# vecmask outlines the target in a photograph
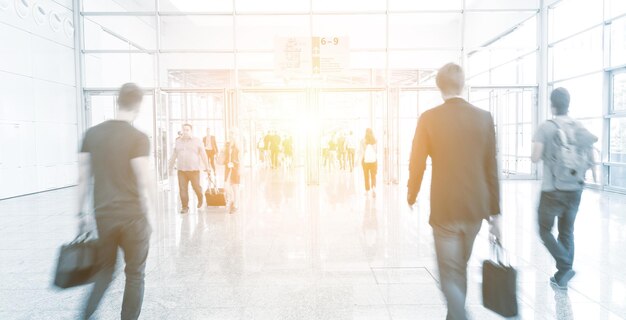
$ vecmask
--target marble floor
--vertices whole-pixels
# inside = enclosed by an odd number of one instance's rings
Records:
[[[445,319],[446,308],[438,287],[431,228],[428,224],[428,186],[419,198],[417,207],[412,211],[405,205],[405,184],[380,186],[376,198],[366,197],[362,190],[361,173],[343,173],[323,174],[321,186],[307,187],[300,169],[288,174],[262,169],[244,173],[242,192],[243,200],[239,213],[230,215],[220,208],[205,208],[180,215],[174,182],[161,187],[158,212],[152,214],[153,232],[147,268],[145,298],[141,319]],[[556,292],[549,286],[548,278],[554,271],[554,263],[538,239],[535,212],[538,196],[538,183],[534,181],[504,181],[502,185],[504,220],[504,242],[511,264],[518,269],[520,319],[626,319],[626,196],[592,190],[584,192],[576,226],[576,275],[567,293]],[[0,319],[76,319],[83,304],[88,286],[58,291],[50,284],[59,246],[74,238],[77,228],[74,213],[76,188],[68,188],[55,191],[0,201]],[[469,269],[468,309],[475,320],[500,318],[481,306],[481,262],[489,256],[487,229],[484,225],[476,241]],[[118,319],[125,276],[120,270],[96,315],[98,319]]]

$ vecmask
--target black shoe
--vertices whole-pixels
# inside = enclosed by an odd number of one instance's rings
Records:
[[[182,214],[187,214],[189,212],[189,208],[187,207],[183,207],[180,212]]]

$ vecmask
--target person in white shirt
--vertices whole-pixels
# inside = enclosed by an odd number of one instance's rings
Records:
[[[360,159],[363,168],[365,189],[367,196],[371,192],[372,196],[376,198],[376,194],[375,190],[376,186],[377,164],[377,142],[375,137],[371,128],[367,128],[366,131],[365,136],[361,143],[360,152],[361,157]]]

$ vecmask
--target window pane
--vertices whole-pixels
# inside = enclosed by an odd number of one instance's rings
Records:
[[[389,9],[392,11],[415,10],[463,10],[463,0],[449,0],[427,1],[403,0],[389,0]]]
[[[407,68],[412,69],[438,69],[447,63],[451,62],[460,63],[461,53],[460,51],[447,51],[425,50],[419,51],[393,51],[389,52],[389,68],[403,69]]]
[[[491,73],[491,84],[514,84],[518,83],[517,66],[517,62],[512,62],[492,70]]]
[[[142,0],[126,1],[104,0],[81,0],[82,6],[82,10],[85,12],[134,12],[155,11],[155,0]]]
[[[616,66],[626,64],[626,17],[624,17],[619,19],[612,22],[610,26],[611,33],[610,56],[610,66]]]
[[[117,88],[122,84],[128,82],[135,82],[144,87],[154,87],[153,55],[140,53],[113,53],[111,54],[85,54],[85,61],[86,87],[112,87]]]
[[[610,118],[610,140],[609,161],[615,163],[626,163],[626,118]]]
[[[626,111],[626,73],[618,73],[613,76],[613,104],[612,108],[613,112],[622,111]]]
[[[309,12],[310,8],[310,0],[265,0],[261,1],[257,0],[236,0],[236,11],[239,12]],[[304,20],[309,20],[306,16]]]
[[[422,48],[426,47],[453,48],[460,48],[462,45],[461,40],[462,30],[461,28],[462,14],[452,13],[448,14],[440,13],[435,14],[394,14],[389,16],[389,46],[392,48]]]
[[[347,36],[349,39],[349,45],[350,49],[384,49],[386,46],[386,19],[385,15],[348,15],[344,16],[338,15],[321,15],[313,17],[313,36],[333,37],[338,36],[338,37]]]
[[[210,50],[233,50],[233,17],[209,16],[163,16],[161,19],[161,45],[162,49],[187,49]]]
[[[114,36],[114,34],[103,29],[100,25],[95,23],[88,19],[83,19],[84,31],[84,45],[86,50],[139,50],[139,48],[134,47],[128,42],[119,37]]]
[[[418,93],[415,91],[408,91],[406,92],[400,92],[399,97],[400,100],[399,115],[400,118],[411,118],[417,119],[418,115]]]
[[[309,25],[309,18],[300,16],[241,16],[237,18],[237,48],[243,50],[274,50],[276,37],[310,37]],[[267,66],[273,66],[273,62]]]
[[[539,0],[508,0],[504,1],[500,0],[466,0],[466,9],[539,9]]]
[[[184,85],[195,87],[213,87],[213,82],[223,83],[231,80],[226,80],[222,77],[217,79],[213,78],[206,78],[201,75],[193,78],[194,80],[190,80],[189,74],[184,75],[179,73],[182,71],[197,71],[201,70],[208,71],[213,71],[218,70],[224,72],[224,70],[230,70],[234,68],[234,55],[227,53],[164,53],[160,55],[160,67],[159,65],[161,85],[168,87],[181,87]],[[222,87],[217,84],[216,87]]]
[[[552,53],[553,80],[557,80],[575,76],[602,69],[603,59],[603,49],[602,28],[598,27],[557,44],[551,49]]]
[[[523,26],[528,25],[526,30],[530,30],[537,27],[527,20],[537,15],[534,11],[520,11],[518,12],[511,11],[507,12],[465,12],[465,25],[464,30],[465,42],[465,46],[472,49],[482,47],[500,37],[503,33],[512,29],[526,21]],[[517,41],[512,41],[515,47],[526,47],[531,43]],[[537,35],[528,35],[529,42]],[[521,34],[525,35],[533,32],[523,31]],[[536,46],[536,43],[532,43],[532,46]],[[512,32],[511,36],[517,32]]]
[[[595,73],[590,75],[561,82],[554,83],[554,88],[563,87],[569,91],[570,95],[570,100],[569,115],[575,118],[603,117],[603,112],[602,103],[603,77],[602,73]]]
[[[619,188],[626,189],[626,167],[613,166],[609,166],[609,185],[613,187]]]
[[[386,54],[383,52],[350,52],[349,59],[349,68],[354,69],[385,69],[386,65]]]
[[[313,0],[313,10],[316,12],[334,12],[341,11],[345,12],[366,11],[386,11],[386,0],[343,0],[339,1],[335,0]],[[356,7],[359,10],[355,10]]]
[[[206,1],[188,0],[159,0],[159,10],[167,12],[211,12],[209,13],[218,12],[233,12],[233,0]]]
[[[606,18],[609,19],[626,13],[626,1],[620,0],[605,0]]]
[[[91,16],[88,19],[108,30],[107,32],[113,36],[128,42],[135,47],[139,49],[153,50],[156,49],[156,20],[154,16],[139,16],[135,17],[119,16]]]
[[[549,10],[549,20],[550,42],[556,41],[597,24],[603,22],[603,15],[601,3],[595,1],[581,0],[560,1],[555,8]]]
[[[229,87],[231,84],[234,72],[233,70],[206,70],[198,69],[194,70],[184,69],[170,69],[161,77],[164,77],[163,82],[167,87],[178,88],[180,87],[185,88],[220,88]]]

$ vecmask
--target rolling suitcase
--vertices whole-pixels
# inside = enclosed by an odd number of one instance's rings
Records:
[[[211,173],[208,180],[208,187],[205,193],[205,198],[207,207],[226,207],[226,199],[225,194],[223,188],[218,188],[215,180],[215,176]]]
[[[226,201],[225,197],[224,190],[223,188],[208,188],[205,193],[206,205],[209,207],[225,207],[226,205]]]

